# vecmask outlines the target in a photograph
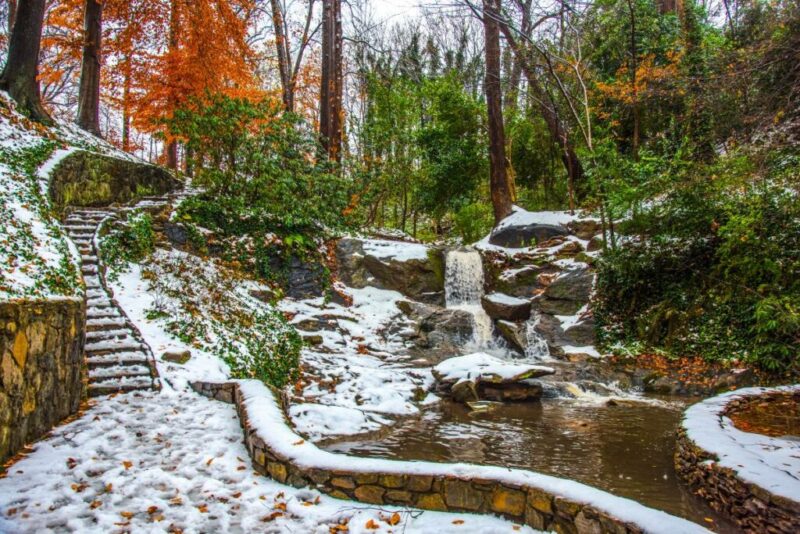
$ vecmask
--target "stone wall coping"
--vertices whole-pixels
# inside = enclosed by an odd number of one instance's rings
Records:
[[[797,443],[781,439],[747,433],[737,429],[726,415],[732,403],[766,395],[800,393],[800,384],[770,388],[762,387],[743,388],[707,399],[692,406],[685,412],[681,427],[686,437],[716,463],[717,468],[729,469],[745,483],[756,485],[771,494],[779,496],[791,501],[800,502],[800,481],[783,469],[764,462],[764,459],[743,447],[756,436],[758,440],[777,447],[792,448]]]
[[[85,297],[82,293],[84,289],[80,289],[81,293],[82,294],[69,296],[54,296],[30,298],[22,297],[17,297],[9,299],[0,299],[0,304],[29,305],[63,303],[82,303],[85,299]]]
[[[312,485],[322,473],[323,484],[316,484],[332,496],[372,502],[376,495],[379,501],[391,493],[403,499],[409,491],[386,491],[387,488],[416,489],[417,482],[426,482],[428,493],[433,482],[433,492],[440,485],[439,494],[420,495],[408,503],[416,508],[493,512],[541,529],[562,522],[579,531],[645,532],[655,534],[705,533],[710,532],[702,526],[641,504],[574,481],[518,469],[457,463],[442,463],[364,458],[323,451],[294,432],[287,420],[280,400],[273,391],[258,380],[237,380],[223,384],[193,383],[195,390],[208,396],[236,404],[245,433],[245,441],[256,468],[283,482]],[[477,503],[472,509],[467,501],[480,491],[474,488],[487,488],[491,504]],[[455,497],[457,484],[466,484],[465,504],[450,504],[450,490]],[[543,514],[551,518],[541,525]],[[594,525],[588,531],[580,525]]]

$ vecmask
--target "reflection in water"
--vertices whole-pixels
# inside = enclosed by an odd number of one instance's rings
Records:
[[[663,403],[622,402],[617,406],[560,399],[528,404],[505,404],[487,412],[471,412],[461,404],[445,403],[417,419],[400,425],[388,435],[375,440],[341,442],[327,446],[326,450],[376,457],[499,465],[527,469],[576,480],[707,525],[704,518],[715,517],[707,507],[689,494],[678,482],[673,465],[675,434],[683,406]],[[716,525],[717,530],[728,531],[730,526]]]

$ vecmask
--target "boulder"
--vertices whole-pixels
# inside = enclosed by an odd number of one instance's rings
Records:
[[[167,362],[179,364],[184,364],[188,362],[191,358],[191,354],[190,350],[184,350],[182,351],[166,351],[162,354],[161,359]]]
[[[583,246],[579,242],[575,241],[568,241],[556,251],[556,257],[560,258],[571,257],[583,252]]]
[[[498,320],[496,323],[497,330],[503,339],[507,341],[512,348],[522,353],[524,353],[527,346],[527,326],[523,323],[519,323],[503,320]]]
[[[370,286],[398,291],[411,299],[441,305],[444,301],[444,259],[442,250],[420,244],[371,239],[342,238],[337,244],[336,253],[339,271],[339,279],[349,286],[359,288]]]
[[[603,248],[604,240],[600,234],[591,238],[588,243],[586,249],[589,252],[600,250]]]
[[[460,353],[462,347],[473,338],[475,327],[474,319],[471,313],[463,310],[439,308],[431,314],[421,319],[418,328],[413,352],[428,359],[432,363],[436,363],[448,357]]]
[[[286,279],[286,296],[296,299],[316,298],[324,294],[326,276],[324,267],[318,263],[313,263],[304,261],[297,257],[293,256],[288,260]]]
[[[546,288],[541,298],[535,300],[535,306],[544,313],[555,315],[572,315],[589,302],[592,293],[594,278],[594,274],[587,266],[581,266],[565,272],[558,277]]]
[[[536,245],[558,236],[565,236],[569,234],[565,227],[559,225],[532,223],[519,225],[509,224],[500,226],[492,232],[489,239],[489,243],[493,245],[509,248],[524,248]]]
[[[496,320],[519,321],[526,321],[530,316],[531,308],[531,304],[530,300],[522,299],[513,297],[500,293],[491,293],[481,298],[481,303],[483,308],[490,317]]]
[[[583,347],[595,344],[595,323],[593,318],[589,317],[580,321],[564,330],[563,337],[567,344],[572,346]]]

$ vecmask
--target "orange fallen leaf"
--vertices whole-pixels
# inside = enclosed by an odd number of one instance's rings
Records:
[[[240,496],[241,498],[242,492],[237,492],[231,495],[233,498],[237,498],[237,500]]]
[[[386,521],[389,525],[393,526],[397,525],[400,521],[401,517],[399,513],[396,512],[392,514],[392,516]]]
[[[95,500],[90,503],[90,509],[95,509],[101,506],[102,505],[101,501],[97,500]]]
[[[135,514],[134,513],[126,511],[120,512],[120,514],[123,518],[130,520]]]
[[[452,524],[456,525],[460,525],[464,523],[464,520],[458,519],[456,519],[452,521]]]
[[[153,515],[154,514],[160,510],[158,506],[153,505],[153,506],[148,507],[147,512],[149,515]]]
[[[206,504],[202,504],[195,507],[202,513],[208,513],[208,508]]]
[[[206,462],[206,466],[210,466],[213,461],[214,461],[214,458],[213,457],[211,458]]]
[[[133,465],[133,463],[129,461],[125,460],[127,461],[123,461],[123,465],[125,469],[126,470],[130,469]]]
[[[284,514],[281,512],[276,511],[266,516],[261,519],[262,522],[268,522],[272,521],[277,518],[282,517]]]
[[[297,441],[292,444],[296,446],[304,443],[304,441],[305,440],[301,439]]]
[[[378,524],[372,519],[370,519],[365,523],[365,528],[373,530],[380,528]]]

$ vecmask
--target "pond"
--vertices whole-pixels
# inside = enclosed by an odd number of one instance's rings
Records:
[[[679,483],[673,465],[675,435],[685,403],[652,399],[647,402],[615,401],[609,405],[605,402],[561,399],[546,399],[539,403],[502,404],[489,411],[475,412],[460,404],[444,402],[417,418],[404,421],[384,435],[323,445],[329,451],[371,457],[496,465],[526,469],[578,481],[694,521],[720,532],[736,532],[735,528],[725,522]]]

